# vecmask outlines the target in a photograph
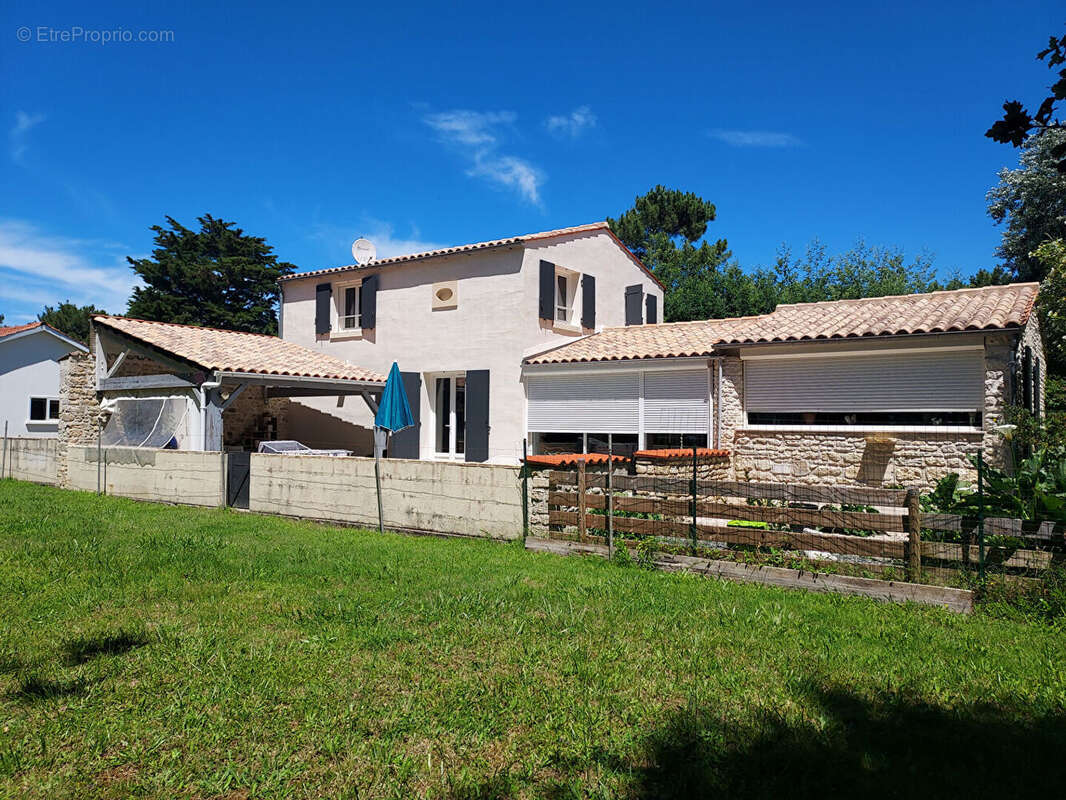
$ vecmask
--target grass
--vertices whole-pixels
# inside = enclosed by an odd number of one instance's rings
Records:
[[[0,797],[437,797],[923,797],[1058,796],[1066,776],[1066,630],[1052,625],[768,588],[618,567],[605,561],[529,554],[518,545],[385,535],[222,511],[166,507],[4,481],[0,483]]]

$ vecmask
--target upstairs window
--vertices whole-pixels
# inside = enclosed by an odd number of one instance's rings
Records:
[[[361,284],[349,284],[338,287],[338,330],[343,331],[359,331],[362,327],[362,322],[360,308],[360,302]]]
[[[570,309],[568,301],[569,295],[568,278],[565,274],[556,273],[556,321],[569,322],[570,313]]]

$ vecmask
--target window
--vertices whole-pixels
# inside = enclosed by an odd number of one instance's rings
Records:
[[[348,330],[361,328],[361,324],[359,306],[359,286],[345,287],[343,299],[344,303],[344,312],[340,320],[342,329]]]
[[[569,322],[570,310],[568,299],[568,276],[557,272],[556,277],[556,321]]]
[[[698,448],[703,448],[707,447],[708,438],[706,434],[674,433],[647,433],[646,438],[646,449],[653,450],[657,449]]]
[[[435,380],[434,397],[434,415],[435,452],[440,456],[459,456],[465,454],[466,418],[466,382],[465,375],[438,376]]]
[[[981,428],[981,415],[979,411],[965,412],[956,412],[952,411],[938,412],[866,412],[844,413],[808,412],[781,412],[777,413],[749,412],[747,421],[752,425],[814,425],[837,426],[870,426],[939,427],[943,426],[977,428]]]
[[[353,334],[360,333],[363,326],[361,311],[361,299],[362,289],[361,282],[336,285],[334,291],[336,323],[333,327],[334,334]]]
[[[54,398],[38,397],[31,397],[30,401],[29,420],[35,422],[47,422],[58,421],[60,414],[60,401]]]

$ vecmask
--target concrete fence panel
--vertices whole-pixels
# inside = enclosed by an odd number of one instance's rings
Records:
[[[99,458],[96,446],[70,446],[68,481],[71,488],[94,491],[101,482],[107,494],[138,499],[215,507],[224,505],[223,455],[217,452],[199,452],[137,448],[105,448]]]
[[[6,467],[2,476],[32,482],[46,484],[55,484],[57,480],[57,442],[56,438],[10,437],[7,441]]]
[[[381,462],[383,510],[386,527],[507,539],[522,537],[522,499],[517,467],[510,466],[386,459]],[[373,526],[377,525],[377,505],[373,459],[253,454],[251,458],[250,511],[347,522]]]

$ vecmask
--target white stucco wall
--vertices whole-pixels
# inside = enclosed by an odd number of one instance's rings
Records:
[[[30,397],[58,398],[60,393],[59,359],[71,352],[71,347],[47,332],[39,331],[0,343],[0,435],[6,420],[9,436],[55,437],[59,422],[29,422]]]
[[[324,282],[340,283],[349,278],[372,274],[372,269],[283,282],[282,327],[284,338],[385,374],[395,360],[405,372],[421,372],[423,380],[420,402],[422,458],[432,457],[434,437],[431,373],[488,369],[490,374],[489,462],[516,463],[525,433],[525,394],[520,375],[523,356],[567,342],[590,331],[561,332],[544,326],[539,319],[539,263],[543,259],[579,273],[596,276],[597,328],[624,324],[624,287],[638,283],[657,297],[661,320],[663,290],[603,231],[532,242],[508,248],[460,254],[382,267],[379,280],[376,328],[365,338],[318,337],[315,333],[315,285]],[[360,399],[348,398],[340,408],[334,398],[300,400],[320,412],[369,428],[372,417]],[[433,284],[456,280],[458,306],[450,310],[433,310]],[[573,304],[576,319],[580,320],[580,291]],[[303,435],[297,426],[290,431],[296,439]]]

